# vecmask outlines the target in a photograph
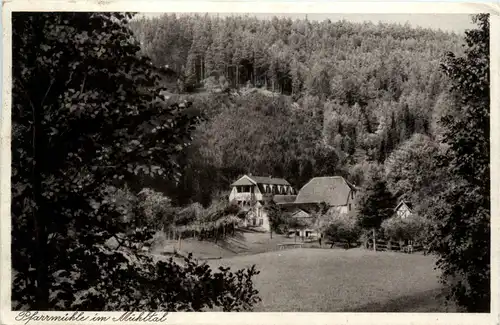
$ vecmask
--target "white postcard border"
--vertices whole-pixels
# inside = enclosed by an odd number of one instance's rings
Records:
[[[219,1],[162,1],[158,0],[134,1],[41,1],[14,0],[3,3],[3,77],[2,100],[3,107],[0,117],[1,154],[0,159],[0,259],[2,267],[0,269],[0,324],[25,324],[18,319],[20,313],[11,311],[10,223],[10,173],[11,93],[10,89],[12,56],[11,49],[11,12],[16,11],[123,11],[146,12],[181,12],[268,13],[412,13],[458,13],[490,13],[491,71],[491,144],[491,225],[492,229],[491,250],[492,307],[490,314],[395,313],[172,313],[167,316],[166,324],[333,324],[465,324],[499,324],[499,301],[500,247],[499,236],[500,232],[498,216],[500,209],[500,47],[500,7],[499,3],[401,2],[381,2],[377,1],[363,2],[337,2]],[[84,324],[118,323],[111,319],[120,317],[121,312],[98,312],[99,316],[110,317],[107,321],[93,322],[86,320]],[[71,312],[43,312],[44,315],[63,316]],[[51,324],[51,322],[39,322],[32,320],[28,324]],[[63,324],[83,324],[77,322],[57,322]],[[95,312],[87,312],[86,315],[92,317]],[[134,324],[130,322],[119,323]]]

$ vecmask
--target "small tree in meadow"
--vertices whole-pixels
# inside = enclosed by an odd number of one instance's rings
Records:
[[[406,218],[402,218],[398,216],[392,217],[383,221],[381,227],[385,235],[391,239],[399,241],[400,243],[406,241],[418,241],[422,242],[424,240],[427,229],[428,223],[426,219],[417,215],[413,215]]]
[[[352,243],[356,242],[359,238],[361,234],[361,228],[357,219],[350,215],[342,213],[340,213],[330,221],[324,232],[327,239],[331,242],[332,248],[335,242],[342,241],[346,242],[346,248],[350,248]]]
[[[279,233],[282,228],[285,224],[286,220],[281,210],[281,208],[273,201],[271,200],[266,203],[265,208],[267,212],[268,217],[270,226],[270,238],[272,238],[272,232]]]

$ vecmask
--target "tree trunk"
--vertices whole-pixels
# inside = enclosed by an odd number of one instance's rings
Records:
[[[205,79],[206,77],[206,73],[205,58],[203,57],[201,61],[202,71],[202,79]]]
[[[237,64],[236,69],[236,79],[235,77],[236,81],[236,88],[239,88],[239,68]]]
[[[373,249],[376,253],[377,248],[376,250],[377,247],[376,244],[376,229],[374,228],[372,228],[373,242]]]

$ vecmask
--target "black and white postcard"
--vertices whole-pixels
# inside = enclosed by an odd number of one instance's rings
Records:
[[[1,168],[1,322],[7,324],[102,324],[106,323],[167,324],[403,323],[498,324],[498,222],[492,218],[499,210],[499,88],[499,10],[493,5],[361,3],[223,2],[160,1],[128,2],[15,2],[3,3],[4,43]]]

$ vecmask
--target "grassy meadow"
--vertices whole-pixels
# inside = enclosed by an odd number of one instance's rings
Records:
[[[446,306],[438,278],[439,274],[434,269],[434,257],[417,254],[407,254],[387,252],[375,252],[362,249],[319,249],[306,248],[277,251],[208,261],[211,266],[228,266],[237,269],[256,264],[261,273],[256,277],[256,286],[263,301],[254,310],[267,312],[453,312],[453,306]]]

